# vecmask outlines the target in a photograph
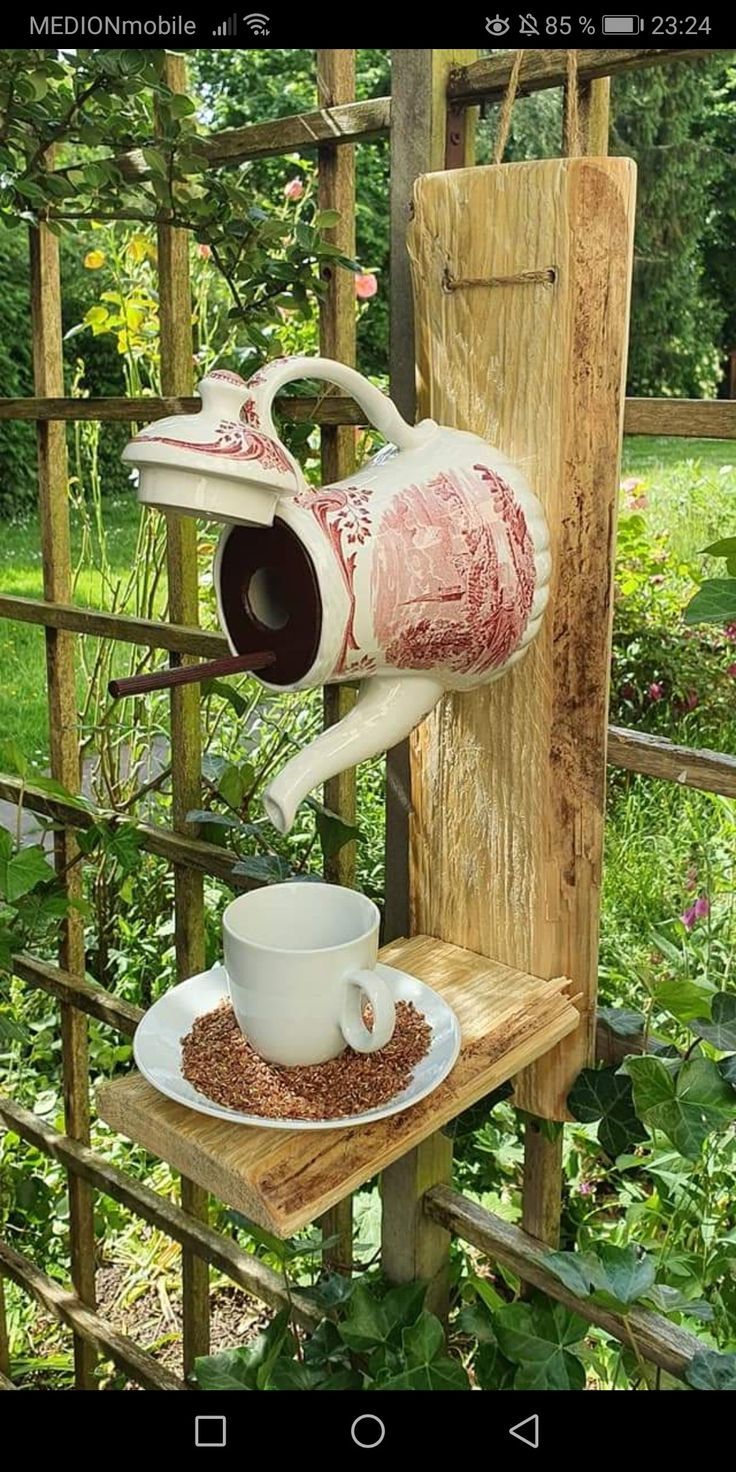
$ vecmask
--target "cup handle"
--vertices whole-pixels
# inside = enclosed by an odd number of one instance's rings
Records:
[[[374,1052],[385,1046],[393,1034],[395,1023],[395,1007],[386,982],[372,969],[359,969],[345,978],[345,989],[340,1026],[346,1042],[357,1052],[366,1054]],[[367,997],[373,1011],[373,1027],[370,1031],[363,1022],[362,1005],[363,994]]]

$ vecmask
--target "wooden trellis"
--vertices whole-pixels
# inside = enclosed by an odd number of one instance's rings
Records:
[[[59,1160],[66,1172],[70,1204],[71,1288],[61,1288],[12,1247],[0,1240],[0,1389],[11,1387],[2,1282],[6,1276],[31,1294],[74,1333],[76,1384],[92,1386],[97,1355],[111,1359],[141,1386],[181,1390],[183,1382],[98,1316],[95,1305],[93,1200],[96,1190],[117,1200],[181,1244],[183,1251],[183,1353],[185,1374],[209,1341],[208,1265],[214,1266],[256,1298],[275,1307],[288,1301],[282,1278],[210,1227],[202,1183],[182,1177],[180,1206],[139,1183],[91,1149],[87,1016],[131,1036],[141,1011],[85,978],[82,922],[74,913],[65,926],[58,966],[18,956],[16,977],[60,1002],[65,1134],[8,1098],[0,1098],[0,1119],[30,1145]],[[200,407],[192,395],[190,305],[186,239],[165,223],[159,233],[162,398],[74,400],[64,397],[58,240],[42,227],[31,235],[31,276],[35,398],[0,400],[0,419],[34,421],[37,427],[44,599],[0,595],[0,617],[41,625],[46,633],[52,774],[73,791],[80,783],[74,668],[75,635],[102,637],[169,651],[173,662],[225,652],[225,640],[198,628],[195,523],[170,517],[168,524],[169,624],[116,616],[72,606],[65,421],[139,421]],[[355,102],[355,53],[318,51],[315,112],[221,133],[208,142],[208,161],[214,167],[318,145],[320,207],[340,210],[336,240],[350,254],[354,230],[354,146],[391,134],[391,387],[403,414],[414,416],[413,326],[406,237],[412,184],[433,169],[472,163],[475,105],[500,100],[510,75],[508,54],[479,59],[473,52],[399,51],[392,54],[392,97]],[[439,1298],[449,1233],[459,1236],[675,1375],[682,1375],[700,1342],[650,1310],[635,1309],[625,1317],[574,1297],[544,1265],[545,1244],[557,1238],[561,1175],[560,1143],[531,1126],[526,1139],[523,1228],[510,1226],[450,1189],[450,1143],[440,1133],[384,1156],[383,1255],[389,1277],[432,1277]],[[196,686],[172,693],[173,811],[171,829],[142,825],[142,847],[172,863],[175,877],[177,970],[182,978],[202,968],[204,947],[203,876],[207,873],[240,888],[254,884],[233,874],[234,855],[192,834],[184,818],[199,798],[200,728]],[[609,729],[608,762],[619,767],[733,797],[736,793],[736,759],[719,753],[688,750],[650,735]],[[586,154],[606,154],[609,77],[626,68],[701,58],[701,51],[588,51],[579,54],[578,101]],[[388,939],[409,934],[409,754],[406,745],[389,756],[386,921]],[[626,433],[736,438],[736,403],[633,399],[625,404]],[[288,415],[321,423],[324,477],[332,480],[350,470],[357,406],[335,395],[319,400],[289,398],[280,407]],[[352,282],[339,272],[330,280],[320,322],[321,351],[350,362],[355,352]],[[57,864],[64,869],[75,852],[75,832],[93,822],[92,816],[29,785],[23,791],[25,806],[57,822]],[[525,56],[522,92],[565,85],[565,53],[540,51]],[[459,967],[463,986],[491,990],[503,967],[461,951],[453,960],[445,946],[442,965]],[[552,1079],[551,1045],[569,1029],[562,1006],[539,980],[551,1012],[535,1079]],[[351,1246],[350,1200],[333,1201],[323,1224],[339,1238],[332,1255],[345,1266]],[[354,775],[333,779],[327,800],[349,817],[355,809]],[[299,1322],[314,1327],[324,1312],[306,1290],[289,1295]],[[350,697],[344,690],[325,692],[325,720],[338,718]],[[354,854],[347,849],[329,875],[345,883],[354,878]],[[184,85],[182,61],[170,56],[167,77],[173,87]],[[17,801],[21,784],[2,776],[0,796]],[[392,951],[422,964],[422,941]],[[78,865],[65,875],[67,885],[80,884]],[[433,897],[424,892],[420,904],[432,911]],[[519,986],[536,980],[520,974]]]

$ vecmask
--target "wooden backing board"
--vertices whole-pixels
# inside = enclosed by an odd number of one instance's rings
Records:
[[[460,1057],[451,1075],[434,1093],[409,1110],[366,1127],[323,1131],[270,1130],[226,1123],[192,1111],[159,1094],[137,1073],[101,1085],[97,1097],[99,1114],[107,1124],[183,1172],[222,1201],[281,1236],[291,1236],[552,1046],[578,1026],[579,1014],[568,998],[566,980],[543,981],[430,937],[420,936],[383,947],[380,960],[416,975],[441,993],[456,1010],[464,1038]]]
[[[417,182],[408,237],[416,306],[419,413],[485,436],[521,467],[546,509],[554,562],[550,603],[540,634],[524,660],[498,683],[443,700],[412,738],[411,929],[438,936],[539,976],[568,975],[582,996],[583,1026],[518,1084],[516,1101],[530,1113],[564,1119],[568,1089],[580,1068],[592,1060],[602,842],[614,544],[633,232],[635,167],[626,159],[576,158],[429,174]],[[499,278],[552,270],[554,281],[499,283]],[[447,290],[447,279],[480,283]]]

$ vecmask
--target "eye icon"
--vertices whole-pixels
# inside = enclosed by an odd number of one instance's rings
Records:
[[[493,35],[498,36],[505,34],[510,29],[510,18],[501,18],[499,14],[492,19],[486,17],[486,31]]]

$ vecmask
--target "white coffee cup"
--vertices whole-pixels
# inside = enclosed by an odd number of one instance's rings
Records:
[[[346,1043],[361,1054],[375,1052],[389,1042],[395,1027],[395,1007],[386,983],[376,971],[380,912],[369,898],[353,890],[330,884],[294,881],[270,886],[241,895],[228,905],[223,916],[224,957],[232,1004],[239,1025],[255,1050],[266,1060],[290,1067],[321,1063],[341,1053]],[[361,1015],[364,999],[370,1002],[373,1013],[373,1028],[368,1030]]]

